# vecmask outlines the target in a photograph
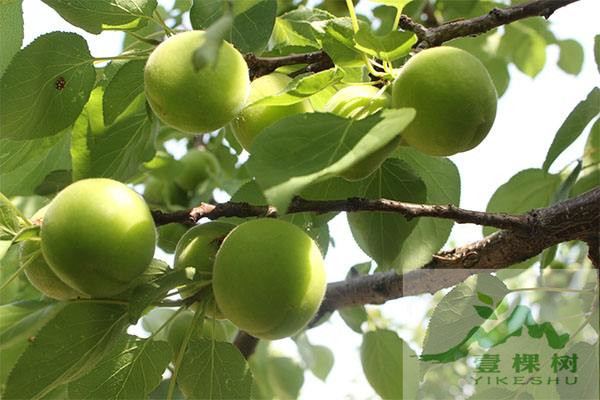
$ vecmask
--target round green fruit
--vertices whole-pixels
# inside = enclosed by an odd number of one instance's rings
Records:
[[[491,129],[496,115],[497,97],[494,85],[486,69],[478,59],[466,51],[451,47],[438,47],[422,51],[410,59],[402,68],[400,74],[393,85],[392,98],[394,108],[413,107],[416,111],[416,117],[402,133],[404,140],[410,145],[427,154],[437,156],[446,156],[469,150],[481,143]]]
[[[176,184],[183,189],[189,191],[193,191],[202,182],[216,175],[220,169],[219,163],[215,155],[206,150],[192,149],[187,152],[180,160],[182,167],[181,171],[175,180]]]
[[[107,297],[126,290],[132,280],[144,272],[152,260],[155,248],[156,232],[151,214],[146,204],[138,194],[124,184],[110,179],[97,178],[78,181],[68,186],[55,197],[46,212],[41,229],[42,248],[44,257],[52,270],[65,283],[84,294],[94,297]]]
[[[21,243],[19,250],[20,262],[22,266],[27,262],[29,263],[24,269],[25,274],[33,286],[48,297],[59,300],[67,300],[85,296],[62,281],[50,268],[43,257],[39,241],[29,240]],[[37,257],[33,254],[38,251]]]
[[[281,92],[292,80],[291,78],[286,75],[279,73],[272,73],[252,81],[251,86],[248,104],[235,119],[232,124],[233,133],[240,144],[248,151],[250,151],[252,143],[257,135],[265,128],[271,125],[285,117],[300,113],[311,112],[312,108],[308,100],[288,105],[253,105],[251,104],[261,99]]]
[[[151,54],[146,64],[144,74],[144,83],[146,96],[152,109],[164,123],[184,132],[203,133],[215,130],[225,125],[238,113],[247,98],[249,87],[248,69],[243,57],[231,44],[224,42],[218,52],[218,58],[215,65],[208,65],[196,71],[192,62],[195,50],[199,48],[205,40],[205,31],[188,31],[173,36],[160,44]]]
[[[224,316],[241,329],[258,338],[272,340],[290,336],[302,329],[313,317],[317,311],[325,293],[326,283],[323,259],[318,247],[306,233],[296,226],[288,222],[272,219],[259,219],[243,223],[230,232],[220,247],[216,257],[213,278],[213,289],[216,301]]]
[[[189,285],[179,291],[183,299],[191,296],[204,287],[207,280],[212,278],[216,254],[222,242],[227,235],[236,226],[232,224],[219,222],[209,222],[197,226],[189,230],[183,235],[178,243],[175,252],[174,269],[182,269],[191,267],[195,269],[194,281],[198,283]],[[205,310],[206,314],[217,318],[223,318],[222,314],[215,302],[211,290],[206,290],[207,297],[205,299],[207,302]]]
[[[174,355],[173,359],[176,360],[183,343],[188,330],[194,319],[194,313],[186,310],[179,313],[169,324],[166,329],[167,340],[174,350]],[[217,341],[227,341],[227,334],[224,327],[220,322],[209,319],[206,319],[202,325],[202,330],[194,329],[191,336],[192,339],[214,339]]]
[[[353,86],[348,86],[335,93],[325,105],[325,111],[343,117],[361,119],[373,114],[390,105],[390,95],[384,92],[378,95],[379,89],[373,86],[365,85],[355,85]],[[381,164],[400,144],[402,137],[398,136],[374,153],[344,171],[341,175],[344,179],[351,181],[356,181],[364,179],[375,171]]]

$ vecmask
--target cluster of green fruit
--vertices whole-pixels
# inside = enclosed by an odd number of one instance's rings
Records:
[[[293,335],[306,325],[315,314],[323,298],[326,286],[323,259],[317,246],[305,232],[291,223],[273,219],[256,219],[237,225],[217,222],[206,223],[189,230],[181,239],[177,246],[174,269],[186,269],[186,274],[194,277],[192,282],[179,290],[183,298],[192,296],[203,303],[206,313],[216,318],[227,318],[238,327],[259,338],[274,339]],[[34,286],[49,297],[64,300],[84,297],[99,298],[119,296],[137,284],[151,262],[155,250],[156,232],[152,216],[146,204],[138,194],[122,183],[108,179],[97,178],[82,180],[72,184],[59,193],[37,218],[42,217],[41,230],[41,250],[39,240],[29,240],[22,244],[20,254],[26,274]]]
[[[416,118],[404,131],[402,135],[342,175],[349,180],[361,179],[370,174],[402,142],[433,156],[447,156],[472,149],[480,143],[488,133],[495,119],[497,98],[495,88],[487,71],[480,61],[466,51],[451,47],[438,47],[419,52],[402,67],[398,76],[386,93],[366,84],[347,86],[336,93],[325,106],[324,111],[348,118],[362,118],[388,107],[400,108],[409,107],[416,109]],[[250,151],[255,137],[265,128],[287,116],[313,111],[309,100],[287,105],[265,105],[255,104],[258,100],[282,92],[291,81],[288,76],[275,72],[249,82],[247,66],[243,57],[233,46],[224,41],[215,64],[195,71],[192,61],[193,53],[205,40],[204,31],[190,31],[175,35],[159,45],[150,56],[145,68],[145,92],[152,109],[164,123],[184,132],[203,133],[218,129],[231,122],[235,137],[246,150]]]

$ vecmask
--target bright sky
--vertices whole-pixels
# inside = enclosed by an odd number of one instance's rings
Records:
[[[552,29],[559,39],[574,38],[584,46],[585,56],[583,70],[577,78],[564,73],[555,65],[559,55],[557,46],[547,47],[547,63],[542,73],[532,80],[511,66],[511,82],[507,93],[501,98],[494,127],[483,143],[474,150],[451,157],[460,170],[462,183],[461,206],[468,209],[483,210],[496,188],[522,169],[540,168],[555,133],[574,106],[587,95],[593,86],[600,84],[600,78],[593,59],[593,36],[599,33],[597,18],[600,13],[600,0],[582,0],[559,10],[551,17]],[[301,395],[303,399],[329,398],[334,399],[347,398],[364,399],[377,397],[363,376],[358,351],[362,337],[348,329],[336,314],[330,322],[308,332],[311,343],[328,346],[335,354],[335,365],[326,382],[322,382],[307,371]],[[59,15],[39,0],[24,0],[25,45],[43,33],[60,30],[77,32],[86,38],[93,56],[110,56],[119,54],[123,34],[116,32],[105,32],[100,35],[91,35],[66,23]],[[369,259],[354,243],[344,216],[340,215],[330,223],[330,231],[338,246],[330,248],[326,259],[328,279],[332,281],[343,279],[350,266]],[[385,316],[393,319],[402,337],[410,341],[411,327],[422,325],[427,303],[426,299],[409,298],[392,301],[381,308]],[[461,225],[454,228],[451,239],[460,245],[479,239],[481,235],[481,228],[473,225]],[[554,171],[581,156],[586,135],[579,140],[560,156],[554,164]],[[295,347],[289,338],[275,342],[275,349],[297,358]]]

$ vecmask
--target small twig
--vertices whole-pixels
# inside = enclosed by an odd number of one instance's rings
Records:
[[[474,211],[462,209],[453,205],[434,205],[416,204],[384,199],[349,198],[342,200],[308,200],[296,196],[289,207],[286,213],[314,212],[318,213],[337,212],[389,212],[400,213],[407,219],[418,217],[432,217],[452,220],[458,223],[470,223],[504,229],[511,229],[528,231],[535,228],[534,219],[529,215],[515,215]],[[277,213],[274,207],[263,205],[256,206],[246,203],[230,202],[213,205],[206,203],[192,209],[167,213],[157,210],[152,212],[156,225],[162,225],[173,222],[188,223],[194,223],[203,218],[214,220],[223,217],[276,217]]]
[[[274,71],[281,66],[303,64],[318,64],[324,69],[332,68],[334,65],[328,54],[323,51],[316,51],[314,52],[299,54],[293,54],[285,56],[273,57],[260,57],[253,54],[249,53],[244,56],[250,72],[251,80],[261,76],[266,75]]]

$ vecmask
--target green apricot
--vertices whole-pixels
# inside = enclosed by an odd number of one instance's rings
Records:
[[[178,243],[175,251],[174,266],[175,269],[181,269],[191,267],[195,268],[195,272],[194,280],[198,282],[196,285],[192,284],[184,288],[180,289],[179,293],[184,298],[190,297],[203,287],[204,283],[211,278],[213,273],[215,258],[217,252],[222,242],[227,235],[236,225],[220,222],[209,222],[197,226],[189,230],[183,235]],[[206,298],[207,302],[205,310],[206,314],[218,318],[223,318],[221,311],[216,305],[211,291],[206,289]]]
[[[33,286],[46,296],[58,300],[67,300],[85,296],[62,281],[50,268],[43,257],[41,253],[41,247],[39,241],[29,240],[21,243],[19,250],[19,256],[21,265],[29,261],[29,263],[24,269],[25,274]],[[32,256],[35,251],[40,251],[37,256]],[[30,257],[36,257],[33,259]]]
[[[335,93],[328,101],[325,106],[325,111],[343,117],[361,119],[373,114],[390,105],[390,95],[384,92],[378,96],[379,89],[373,86],[365,85],[348,86]],[[398,147],[402,139],[399,135],[380,149],[347,169],[340,175],[345,179],[351,181],[357,181],[365,178],[374,172],[389,155],[392,152]]]
[[[155,248],[156,234],[154,223],[147,205],[139,195],[122,183],[113,180],[101,178],[79,180],[64,189],[54,198],[46,212],[41,229],[42,249],[44,257],[51,269],[63,282],[84,294],[94,297],[107,297],[124,291],[132,281],[144,272],[152,260]]]
[[[422,51],[410,59],[402,68],[398,77],[393,84],[392,99],[394,108],[413,107],[416,111],[416,117],[402,133],[404,140],[410,145],[427,154],[437,156],[447,156],[473,149],[487,136],[495,119],[497,103],[497,95],[492,79],[484,66],[476,57],[461,49],[450,47],[437,47]]]
[[[306,233],[291,223],[274,219],[258,219],[243,223],[230,232],[223,242],[216,255],[213,277],[213,288],[215,299],[224,316],[241,329],[258,338],[272,340],[290,336],[302,329],[313,317],[317,311],[325,293],[326,282],[323,258],[318,247]]]
[[[179,313],[169,324],[166,328],[166,335],[168,343],[171,345],[174,351],[174,355],[173,359],[176,360],[188,330],[194,319],[194,313],[187,310]],[[224,327],[220,322],[209,319],[205,319],[202,325],[202,332],[198,329],[193,330],[191,338],[194,339],[214,339],[217,341],[227,341],[227,334]]]
[[[219,163],[215,155],[206,150],[192,149],[187,152],[180,160],[182,167],[181,171],[175,180],[175,183],[184,190],[191,191],[195,190],[200,183],[216,175],[220,169]]]
[[[292,80],[291,78],[286,75],[279,73],[272,73],[253,80],[250,86],[250,95],[247,104],[248,104],[234,120],[232,123],[232,128],[234,135],[240,144],[248,151],[250,151],[252,143],[257,135],[265,128],[271,125],[285,117],[300,113],[311,112],[312,108],[308,100],[288,105],[253,105],[251,104],[261,99],[281,92]]]
[[[144,83],[146,96],[152,109],[164,123],[184,132],[201,133],[213,131],[227,124],[241,109],[248,95],[249,85],[248,69],[244,57],[230,44],[224,41],[218,52],[218,57],[215,65],[208,65],[197,71],[192,63],[194,53],[205,41],[205,31],[188,31],[173,36],[160,44],[151,54],[146,64],[144,72]]]

